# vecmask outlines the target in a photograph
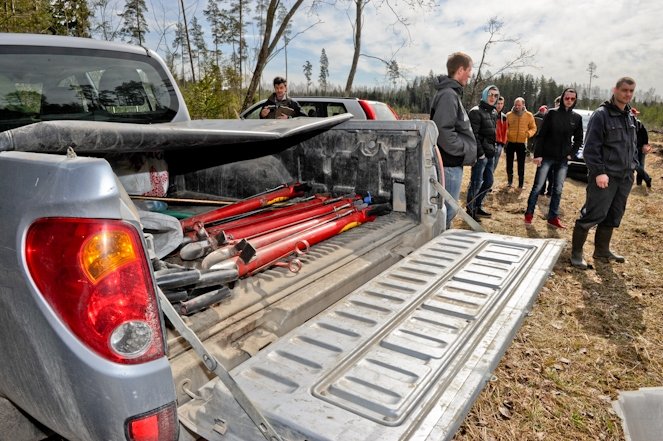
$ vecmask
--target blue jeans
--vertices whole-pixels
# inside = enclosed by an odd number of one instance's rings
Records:
[[[468,212],[473,214],[478,206],[476,203],[475,199],[480,193],[483,182],[484,172],[487,167],[488,159],[485,157],[476,160],[478,161],[472,166],[470,182],[467,190],[466,207]]]
[[[463,169],[462,165],[457,167],[444,167],[445,188],[457,202],[459,200],[463,175]],[[449,204],[445,202],[445,206],[447,211],[447,228],[451,228],[451,223],[456,214],[456,210],[452,208]]]
[[[480,188],[478,196],[476,195],[474,206],[475,210],[477,209],[481,209],[483,201],[486,196],[492,189],[494,181],[494,171],[496,168],[495,156],[494,158],[488,158],[486,166],[484,170],[483,177],[483,182]]]
[[[504,146],[505,145],[497,143],[499,144],[496,144],[496,149],[495,154],[493,160],[494,160],[493,171],[496,169],[504,147]]]
[[[526,214],[533,214],[541,190],[545,184],[550,170],[552,170],[554,178],[554,185],[552,191],[551,199],[547,219],[550,220],[559,216],[559,208],[564,181],[566,177],[568,169],[568,164],[565,159],[560,161],[551,159],[543,158],[541,165],[536,176],[536,179],[529,196]]]

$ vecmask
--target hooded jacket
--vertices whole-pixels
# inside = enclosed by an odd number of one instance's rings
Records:
[[[542,121],[541,128],[536,138],[534,153],[534,157],[541,157],[558,161],[566,160],[569,155],[576,156],[583,142],[583,136],[582,117],[573,111],[575,104],[567,108],[562,101],[559,107],[548,110]],[[573,89],[566,89],[561,93],[562,98],[566,92]]]
[[[531,112],[530,112],[525,109],[519,114],[513,109],[507,113],[507,120],[508,124],[507,137],[508,142],[515,143],[526,143],[528,139],[534,136],[537,130],[535,120]]]
[[[469,112],[469,116],[472,128],[477,144],[477,157],[479,158],[484,155],[488,158],[494,157],[495,153],[497,112],[494,107],[488,103],[488,94],[490,90],[497,90],[496,86],[492,85],[485,88],[482,93],[482,98],[478,105],[473,107]]]
[[[445,167],[455,167],[475,164],[477,156],[477,150],[476,141],[470,123],[469,118],[462,104],[461,99],[463,91],[462,85],[455,80],[447,76],[440,76],[436,87],[437,91],[432,103],[430,117],[435,123],[439,131],[437,143]]]
[[[622,178],[632,172],[638,166],[637,151],[637,129],[635,117],[631,113],[629,104],[622,112],[611,100],[605,102],[594,112],[589,120],[583,154],[590,178],[594,178],[602,173],[618,178]]]

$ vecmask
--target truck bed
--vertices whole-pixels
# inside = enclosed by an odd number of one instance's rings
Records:
[[[411,252],[413,243],[418,242],[417,235],[423,235],[422,226],[404,213],[391,213],[311,247],[308,253],[299,257],[303,265],[298,273],[292,273],[287,268],[275,267],[241,280],[233,287],[231,295],[220,303],[187,319],[187,323],[213,354],[228,368],[234,367],[266,346],[328,307]],[[206,373],[194,351],[188,351],[189,345],[174,329],[168,329],[168,347],[176,384],[204,384],[199,376]],[[178,398],[183,402],[189,400],[182,388],[178,387]]]
[[[506,349],[531,306],[563,247],[563,241],[517,238],[464,231],[452,230],[437,237],[318,315],[236,367],[231,373],[245,392],[285,438],[291,440],[347,440],[450,439]],[[198,398],[180,407],[179,415],[186,427],[209,440],[260,439],[261,435],[246,417],[220,381],[212,380],[197,392]]]

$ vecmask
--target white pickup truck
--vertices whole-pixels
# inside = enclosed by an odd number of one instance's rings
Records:
[[[191,120],[177,86],[160,57],[145,48],[64,37],[0,34],[0,427],[0,439],[34,440],[56,435],[67,440],[344,440],[450,440],[528,313],[563,248],[563,241],[503,236],[468,230],[443,231],[445,215],[439,180],[442,166],[436,154],[436,126],[428,121],[353,121],[351,115],[283,120]],[[203,284],[218,296],[199,311],[182,307],[202,289],[194,284],[212,277],[202,258],[182,261],[183,246],[196,241],[171,214],[159,214],[176,228],[150,227],[144,207],[146,193],[178,212],[203,213],[289,183],[303,183],[311,194],[333,198],[351,194],[389,205],[389,212],[309,247],[297,246],[302,255],[285,257],[233,278]],[[166,276],[175,269],[199,281],[167,295]],[[159,244],[164,233],[173,250]],[[139,183],[150,176],[147,192]]]

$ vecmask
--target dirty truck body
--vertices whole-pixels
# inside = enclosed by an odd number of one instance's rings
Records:
[[[0,312],[0,432],[18,440],[42,439],[53,432],[72,440],[261,439],[265,437],[237,401],[240,393],[281,438],[291,440],[450,439],[503,354],[547,278],[563,246],[560,241],[510,237],[463,230],[444,231],[444,200],[435,188],[442,169],[435,153],[436,128],[430,121],[354,122],[349,115],[281,121],[190,121],[179,91],[159,57],[143,49],[83,40],[0,34],[0,58],[15,60],[11,54],[37,54],[51,61],[47,79],[38,79],[39,71],[23,72],[18,62],[1,74],[18,88],[0,100],[3,130],[0,134]],[[155,260],[182,264],[175,253],[155,258],[152,238],[119,176],[127,177],[122,161],[157,154],[168,166],[169,198],[239,200],[289,182],[307,183],[312,193],[336,196],[358,194],[389,205],[390,212],[310,247],[299,259],[299,272],[277,264],[235,281],[221,302],[182,318],[178,328],[163,315],[172,306],[159,295]],[[144,97],[96,104],[93,97],[104,94],[103,72],[116,63],[139,76],[130,86],[143,85]],[[60,114],[39,112],[48,105],[47,81],[77,89],[82,105]],[[99,260],[89,236],[126,244],[105,260]],[[30,85],[42,84],[44,98],[24,112]],[[209,368],[210,357],[228,370],[235,386],[219,379]],[[86,72],[76,69],[86,63],[58,63],[51,60],[74,55],[87,61]],[[179,211],[213,209],[193,204],[176,206]],[[185,264],[200,269],[200,259]],[[203,361],[198,340],[208,355]],[[138,352],[134,338],[145,343]]]

